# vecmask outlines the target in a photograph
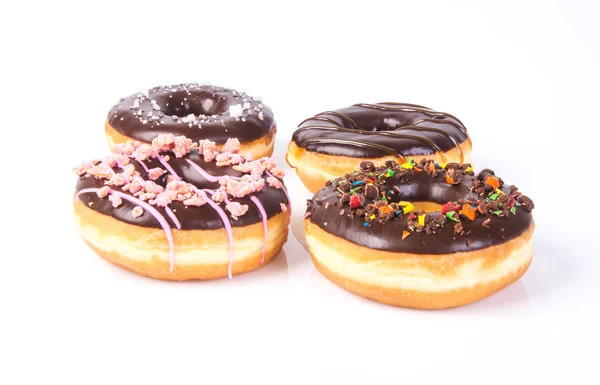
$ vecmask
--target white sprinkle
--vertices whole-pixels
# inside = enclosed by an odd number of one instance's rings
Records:
[[[261,120],[264,120],[264,115],[262,111],[261,110],[258,114],[258,118]]]
[[[137,206],[132,210],[132,214],[134,218],[136,218],[142,215],[144,211],[141,206]]]
[[[135,99],[133,103],[133,108],[135,108],[135,109],[139,108],[139,100],[137,99]]]
[[[242,116],[243,109],[241,104],[237,104],[235,105],[231,105],[229,108],[229,112],[230,116],[236,118]]]

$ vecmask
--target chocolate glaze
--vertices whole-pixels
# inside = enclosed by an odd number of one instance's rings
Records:
[[[168,133],[185,136],[196,142],[202,139],[208,139],[219,144],[225,143],[228,138],[237,138],[242,142],[248,142],[264,137],[275,125],[273,112],[257,100],[243,93],[220,87],[196,84],[195,83],[152,88],[146,93],[138,93],[122,99],[110,111],[107,118],[108,123],[118,132],[133,139],[149,143],[159,134]],[[235,105],[241,105],[243,114],[236,118],[231,116],[229,108]],[[195,121],[190,122],[187,117],[193,113]]]
[[[490,216],[489,229],[481,225],[489,217],[483,216],[476,217],[474,221],[462,221],[464,231],[472,233],[463,235],[455,234],[453,223],[448,223],[435,234],[430,234],[413,232],[402,241],[402,232],[407,229],[407,217],[394,219],[383,223],[375,221],[368,227],[364,226],[364,218],[359,216],[349,217],[350,207],[344,207],[344,214],[340,215],[340,208],[333,204],[339,201],[338,192],[333,185],[321,188],[309,203],[307,211],[311,213],[308,219],[326,232],[361,246],[378,250],[419,254],[447,254],[477,250],[504,243],[521,235],[533,224],[532,214],[522,207],[516,207],[516,214],[508,217]],[[441,174],[434,179],[424,172],[416,173],[408,174],[409,184],[397,184],[401,194],[394,194],[390,202],[407,201],[427,201],[442,204],[469,196],[477,198],[476,194],[470,191],[474,176],[465,175],[462,182],[456,185],[449,185]],[[504,192],[508,192],[509,188],[503,187]],[[389,182],[389,189],[394,183]],[[470,247],[466,244],[470,240]],[[328,201],[330,206],[326,208]]]
[[[398,155],[402,157],[414,155],[429,155],[439,152],[445,152],[457,147],[462,157],[461,143],[468,139],[467,131],[462,122],[450,114],[434,111],[426,107],[412,104],[387,102],[375,104],[358,104],[334,111],[323,112],[301,122],[292,139],[296,145],[310,151],[328,154],[362,158],[373,158],[391,155]]]
[[[192,149],[190,153],[182,158],[177,159],[172,153],[167,153],[170,158],[168,162],[176,173],[185,181],[194,185],[200,189],[209,189],[216,190],[219,186],[218,182],[209,182],[188,164],[186,159],[190,159],[212,175],[226,175],[238,177],[244,175],[230,167],[218,167],[215,162],[205,162],[196,149]],[[91,209],[97,212],[127,223],[144,227],[162,228],[152,215],[145,211],[141,216],[134,218],[131,212],[136,205],[125,200],[115,209],[107,198],[101,199],[94,193],[85,193],[78,198]],[[181,201],[174,201],[169,205],[180,222],[182,231],[195,229],[204,230],[220,229],[224,227],[221,219],[217,212],[208,204],[201,206],[185,206]],[[253,194],[265,208],[268,219],[282,211],[280,203],[287,204],[287,199],[284,191],[265,184],[262,190]],[[232,227],[240,227],[261,222],[261,215],[256,205],[251,201],[250,196],[230,200],[248,205],[248,211],[236,220],[229,217]],[[91,176],[80,177],[76,185],[76,193],[85,188],[102,188],[105,181]],[[162,167],[158,159],[149,159],[144,162],[149,169],[156,167]],[[172,227],[176,226],[162,207],[154,206],[166,219]],[[137,171],[143,176],[147,176],[147,173],[137,161],[131,160]],[[155,183],[165,186],[167,173]],[[224,210],[226,204],[214,202]],[[114,171],[119,172],[116,166]]]

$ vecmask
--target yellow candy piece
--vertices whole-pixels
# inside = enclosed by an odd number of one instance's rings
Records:
[[[446,168],[446,163],[441,163],[440,166],[443,170],[444,169]]]
[[[502,190],[498,189],[497,189],[494,191],[498,194],[504,194],[504,192]]]
[[[474,171],[473,170],[473,168],[472,167],[468,167],[465,171],[466,173]]]
[[[414,206],[412,203],[405,201],[401,201],[397,204],[402,207],[403,207],[403,213],[406,214],[410,213],[410,212],[414,211]]]
[[[408,169],[413,169],[413,165],[410,163],[405,163],[401,165],[401,168]]]
[[[371,220],[375,219],[376,217],[375,213],[374,215],[373,213],[370,217]]]
[[[423,215],[419,215],[418,217],[418,221],[419,225],[424,226],[425,224],[425,216],[426,216],[424,213]]]

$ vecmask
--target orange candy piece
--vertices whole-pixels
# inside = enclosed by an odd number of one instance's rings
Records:
[[[499,180],[494,176],[490,175],[489,174],[485,180],[485,183],[491,185],[494,189],[495,190],[499,188]]]
[[[435,170],[435,166],[434,162],[429,162],[428,169],[429,171],[433,172]]]
[[[464,204],[462,208],[459,212],[461,214],[465,216],[471,220],[472,221],[474,221],[475,217],[475,211],[472,206],[468,204]]]
[[[404,232],[403,230],[402,239],[403,240],[411,234],[412,233],[406,230]]]

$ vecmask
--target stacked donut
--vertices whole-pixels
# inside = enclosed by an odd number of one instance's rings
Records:
[[[76,185],[74,208],[77,227],[85,242],[98,254],[111,262],[142,275],[169,280],[209,279],[240,274],[264,265],[275,257],[287,239],[290,203],[282,179],[283,173],[268,156],[272,153],[276,128],[272,112],[259,101],[243,93],[220,87],[191,84],[159,87],[121,99],[109,112],[106,124],[107,138],[113,154],[81,163],[73,170],[79,177]]]

